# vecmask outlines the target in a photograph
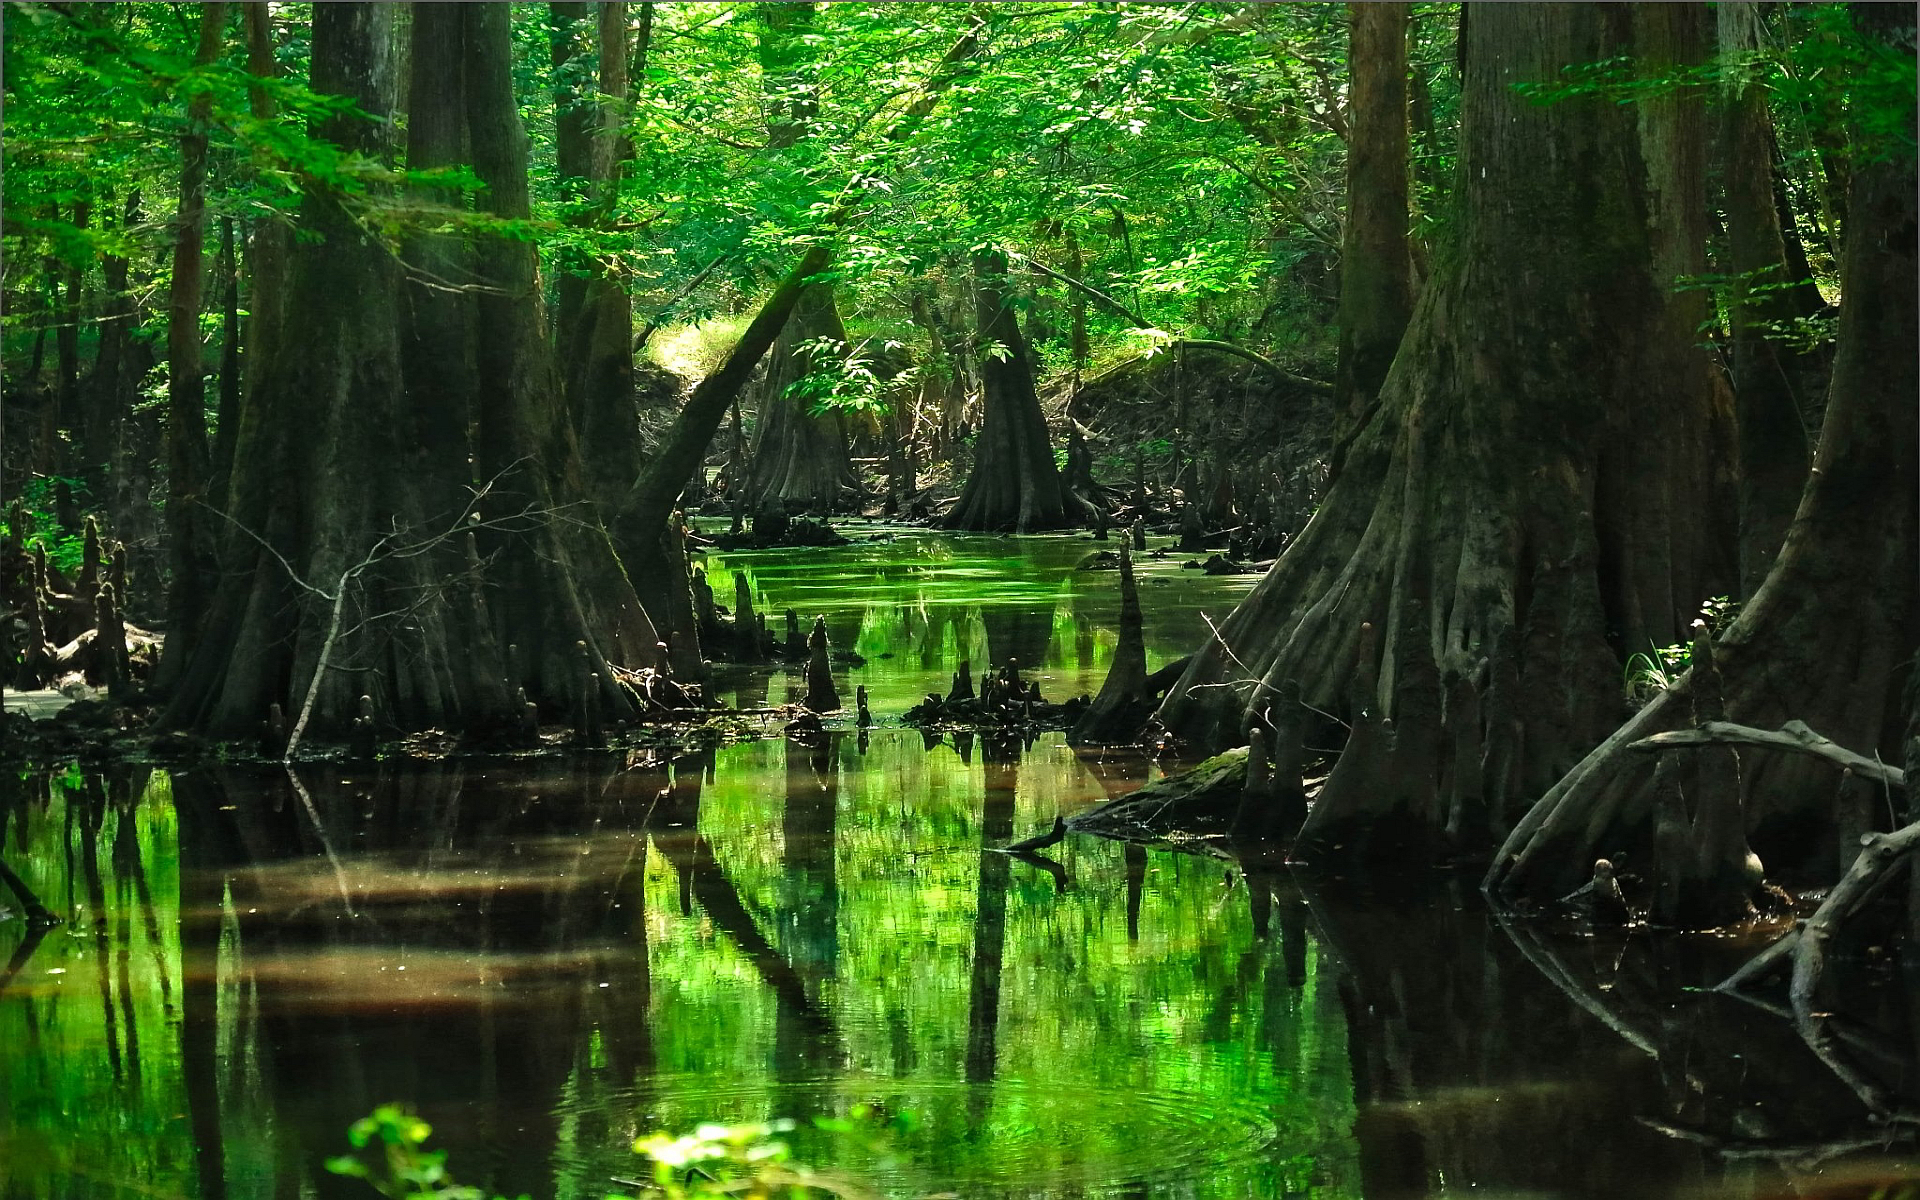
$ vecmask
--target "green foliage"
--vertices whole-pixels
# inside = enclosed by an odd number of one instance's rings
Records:
[[[81,567],[84,557],[84,535],[80,532],[69,533],[60,526],[55,515],[55,494],[62,483],[71,489],[77,505],[83,507],[88,492],[84,481],[70,477],[37,476],[30,479],[22,486],[19,497],[29,528],[21,542],[26,550],[45,549],[50,564],[63,573],[72,573]],[[5,518],[7,510],[0,510],[0,538],[13,534]]]
[[[1631,655],[1625,664],[1624,679],[1626,698],[1637,706],[1643,706],[1660,693],[1671,689],[1691,667],[1691,643],[1684,643],[1662,647],[1650,647],[1648,652]],[[1738,614],[1740,603],[1726,596],[1716,596],[1703,603],[1699,616],[1710,636],[1718,636]]]
[[[348,1128],[348,1142],[360,1154],[330,1157],[324,1165],[334,1174],[365,1180],[373,1189],[390,1200],[433,1198],[440,1200],[487,1200],[484,1191],[454,1183],[445,1168],[445,1152],[427,1150],[425,1144],[432,1131],[430,1125],[399,1105],[383,1105]]]
[[[793,1162],[789,1146],[775,1136],[795,1130],[796,1121],[781,1119],[770,1122],[734,1125],[702,1124],[691,1134],[677,1137],[660,1132],[635,1141],[633,1149],[653,1162],[652,1183],[665,1200],[718,1200],[722,1197],[744,1196],[754,1200],[788,1197],[795,1199],[814,1193],[865,1198],[869,1191],[850,1180]],[[867,1132],[874,1111],[861,1105],[850,1119],[818,1118],[812,1124],[828,1132],[851,1135]],[[887,1119],[888,1127],[902,1131],[914,1129],[915,1121],[910,1112]]]
[[[652,1189],[667,1200],[719,1200],[723,1197],[746,1197],[752,1200],[795,1199],[818,1193],[847,1197],[865,1197],[870,1193],[852,1181],[794,1162],[788,1145],[775,1136],[795,1129],[795,1121],[783,1120],[735,1125],[701,1124],[693,1133],[677,1137],[662,1132],[635,1140],[632,1148],[652,1162]],[[355,1153],[328,1158],[324,1166],[333,1174],[362,1180],[388,1200],[490,1200],[484,1190],[455,1183],[447,1169],[445,1152],[426,1149],[433,1128],[402,1105],[387,1104],[351,1125],[347,1137]],[[911,1113],[878,1116],[868,1106],[856,1106],[850,1118],[817,1118],[812,1124],[826,1132],[873,1141],[876,1130],[910,1132],[917,1124]],[[622,1200],[611,1192],[608,1200]]]

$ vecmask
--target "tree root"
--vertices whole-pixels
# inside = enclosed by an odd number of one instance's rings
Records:
[[[1910,854],[1920,845],[1920,821],[1888,834],[1872,833],[1862,837],[1862,850],[1853,865],[1812,916],[1750,960],[1715,989],[1724,992],[1739,992],[1790,963],[1789,1001],[1793,1022],[1806,1043],[1873,1111],[1898,1120],[1920,1123],[1920,1115],[1897,1109],[1887,1092],[1837,1051],[1832,1013],[1815,1008],[1815,1000],[1826,971],[1826,951],[1838,929],[1861,911],[1897,873],[1897,868],[1911,864]]]
[[[1862,777],[1894,787],[1905,788],[1905,773],[1900,769],[1850,751],[1816,732],[1802,721],[1788,721],[1778,731],[1769,731],[1726,721],[1706,721],[1695,729],[1671,731],[1652,735],[1629,744],[1628,749],[1649,752],[1664,749],[1722,744],[1744,744],[1786,749],[1825,759]]]

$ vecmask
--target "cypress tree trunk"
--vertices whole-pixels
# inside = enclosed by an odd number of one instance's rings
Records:
[[[590,78],[584,28],[591,6],[579,0],[548,4],[551,77],[553,81],[555,167],[562,196],[577,208],[568,219],[577,224],[585,221],[584,206],[589,202],[594,110],[585,92]],[[554,321],[556,345],[566,349],[580,324],[587,286],[586,265],[573,253],[556,256]]]
[[[754,508],[777,499],[788,512],[836,513],[848,510],[848,494],[857,487],[846,424],[839,412],[813,413],[811,399],[792,387],[821,365],[821,358],[804,344],[830,338],[844,348],[848,340],[830,282],[809,285],[772,349],[758,402],[759,421],[754,441],[749,500]],[[803,37],[811,30],[816,10],[811,3],[764,3],[756,9],[761,28],[758,49],[767,122],[767,147],[778,150],[800,146],[818,106],[802,70],[812,53]]]
[[[1892,148],[1856,173],[1849,212],[1839,341],[1818,452],[1784,544],[1763,585],[1714,645],[1728,721],[1769,729],[1797,719],[1846,748],[1899,761],[1902,742],[1900,695],[1916,646],[1916,551],[1919,424],[1913,402],[1920,378],[1911,354],[1886,354],[1886,347],[1911,345],[1920,310],[1916,303],[1914,163],[1910,146]],[[1646,833],[1656,793],[1653,758],[1627,751],[1630,742],[1689,724],[1690,679],[1645,707],[1548,790],[1506,840],[1487,878],[1487,889],[1503,897],[1550,898],[1583,875],[1595,857]],[[1799,757],[1742,749],[1745,821],[1753,848],[1775,869],[1839,861],[1831,840],[1836,792],[1829,767]],[[1914,28],[1911,8],[1888,5],[1858,9],[1897,53],[1911,53]]]
[[[1721,100],[1721,138],[1727,224],[1726,273],[1734,278],[1730,301],[1731,365],[1739,448],[1740,582],[1743,599],[1758,589],[1781,546],[1805,482],[1810,455],[1805,420],[1820,369],[1817,355],[1796,353],[1780,338],[1769,336],[1769,328],[1807,314],[1804,290],[1784,287],[1807,279],[1789,266],[1774,186],[1771,122],[1763,89],[1738,77],[1729,80]],[[1718,31],[1722,57],[1730,62],[1759,48],[1759,15],[1752,3],[1730,2],[1718,6]]]
[[[1349,62],[1351,73],[1347,151],[1347,217],[1342,248],[1338,322],[1340,331],[1335,407],[1339,422],[1334,445],[1342,446],[1376,400],[1406,328],[1414,297],[1409,247],[1407,58],[1408,6],[1401,4],[1349,3]]]
[[[1540,792],[1620,720],[1620,664],[1628,647],[1675,643],[1699,604],[1731,574],[1715,557],[1716,412],[1706,371],[1674,369],[1690,360],[1660,289],[1652,235],[1660,222],[1633,110],[1594,96],[1538,104],[1514,92],[1514,82],[1554,82],[1563,66],[1615,57],[1632,48],[1627,12],[1587,5],[1517,4],[1470,8],[1464,29],[1459,220],[1420,298],[1373,415],[1352,443],[1344,471],[1301,536],[1194,660],[1160,711],[1177,735],[1209,745],[1239,743],[1270,697],[1292,683],[1315,708],[1342,708],[1385,743],[1342,758],[1327,789],[1345,808],[1320,805],[1312,819],[1324,857],[1414,850],[1447,833],[1468,844],[1516,798]],[[1364,788],[1342,774],[1369,773]]]
[[[401,273],[391,251],[368,240],[337,196],[317,189],[303,200],[301,224],[320,235],[293,248],[286,319],[303,337],[276,341],[236,437],[227,564],[200,646],[188,661],[167,722],[233,737],[251,732],[277,702],[319,736],[346,732],[365,693],[383,726],[472,730],[514,726],[513,686],[552,710],[574,707],[587,669],[600,676],[600,711],[622,716],[631,706],[605,664],[610,651],[650,662],[655,638],[598,527],[561,514],[584,495],[541,336],[533,253],[526,244],[488,238],[469,256],[453,239],[411,248],[412,266],[469,263],[489,289],[481,298],[438,293],[443,308],[403,320]],[[416,167],[471,158],[495,215],[526,217],[525,150],[508,74],[509,11],[505,6],[420,4],[414,13],[412,141]],[[375,121],[335,116],[314,132],[351,152],[379,159],[392,102],[391,6],[342,2],[315,10],[312,87],[349,97]]]
[[[768,368],[759,389],[760,422],[755,436],[749,497],[754,508],[777,499],[788,512],[834,513],[846,511],[857,488],[846,424],[839,412],[812,413],[812,399],[800,385],[827,352],[806,347],[826,338],[845,348],[847,338],[830,283],[815,283],[807,288],[770,352]]]
[[[1036,390],[1030,350],[1020,331],[1009,291],[1006,255],[996,249],[974,254],[976,312],[984,415],[971,474],[945,523],[950,529],[1029,532],[1058,528],[1067,524],[1065,497]]]
[[[476,276],[494,286],[476,296],[477,429],[476,460],[482,479],[498,481],[509,512],[517,502],[545,515],[536,527],[524,533],[506,530],[493,538],[499,589],[495,617],[506,637],[523,647],[525,668],[519,681],[536,697],[573,694],[579,642],[586,641],[601,684],[603,711],[624,715],[631,705],[611,681],[607,659],[627,665],[658,665],[658,638],[600,524],[563,519],[559,507],[588,497],[580,455],[565,413],[544,338],[536,250],[527,242],[501,237],[482,240],[476,250]],[[529,220],[528,145],[512,89],[510,9],[495,3],[462,3],[465,23],[469,145],[488,211],[513,220]]]
[[[182,174],[175,224],[169,303],[167,433],[169,475],[167,509],[171,575],[168,594],[167,652],[158,681],[162,689],[170,687],[195,642],[213,566],[213,534],[208,513],[211,464],[203,407],[204,394],[198,321],[201,307],[208,139],[206,125],[211,113],[212,95],[202,90],[188,102],[186,131],[181,138]],[[210,65],[218,55],[226,11],[224,2],[203,5],[195,66]]]
[[[557,344],[567,348],[564,357],[567,401],[585,450],[590,490],[608,518],[638,471],[641,457],[634,371],[632,312],[624,271],[597,261],[590,266],[576,323],[560,326]],[[632,157],[632,147],[623,135],[629,90],[626,3],[612,0],[599,4],[598,33],[599,91],[606,101],[596,114],[589,167],[594,221],[604,226],[613,213],[624,163]]]

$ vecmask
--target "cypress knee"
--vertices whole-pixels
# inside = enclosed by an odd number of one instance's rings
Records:
[[[827,712],[839,709],[840,704],[831,675],[830,652],[824,616],[817,616],[808,639],[807,691],[803,704],[815,712]]]

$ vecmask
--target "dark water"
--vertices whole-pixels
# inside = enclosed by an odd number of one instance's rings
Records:
[[[610,755],[533,762],[304,767],[298,779],[253,767],[63,773],[0,781],[5,857],[67,922],[36,941],[15,914],[0,923],[0,1197],[369,1195],[321,1169],[354,1118],[399,1099],[429,1118],[458,1178],[507,1195],[597,1197],[639,1174],[632,1139],[700,1124],[798,1117],[794,1151],[895,1196],[1869,1196],[1912,1164],[1874,1144],[1860,1104],[1775,1015],[1699,991],[1752,949],[1720,939],[1587,938],[1498,922],[1459,880],[1426,877],[1371,891],[1226,858],[1070,837],[1040,866],[982,851],[1140,785],[1153,769],[1138,761],[1083,761],[1051,735],[1028,747],[979,738],[927,747],[918,733],[886,725],[866,737],[838,728],[812,746],[774,736],[676,760]],[[716,592],[745,569],[767,603],[827,614],[835,640],[869,656],[841,685],[866,682],[883,717],[944,682],[956,661],[1021,657],[1053,696],[1094,687],[1112,647],[1112,576],[1072,572],[1085,541],[923,538],[830,551],[715,558]],[[1206,579],[1152,567],[1150,648],[1157,661],[1183,651],[1248,581]],[[828,1134],[804,1123],[860,1107],[914,1114],[915,1126],[880,1143]],[[731,695],[786,694],[779,674],[725,684]]]

